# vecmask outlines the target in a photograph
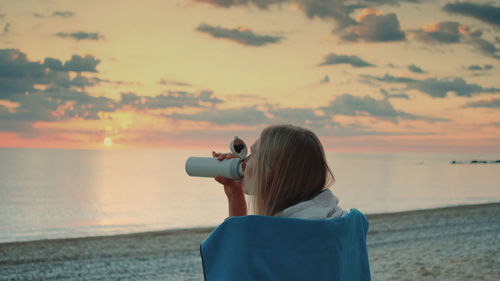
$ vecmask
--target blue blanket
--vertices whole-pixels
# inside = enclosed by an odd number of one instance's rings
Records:
[[[223,280],[311,280],[320,281],[324,280],[367,281],[371,280],[368,255],[366,245],[366,237],[368,229],[368,222],[363,214],[355,209],[351,209],[350,213],[341,218],[318,220],[310,220],[264,216],[256,216],[232,217],[217,227],[201,245],[201,253],[204,275],[206,281]]]

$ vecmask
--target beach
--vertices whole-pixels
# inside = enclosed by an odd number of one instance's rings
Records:
[[[500,203],[473,205],[386,214],[367,215],[370,225],[367,242],[373,280],[500,280]],[[214,228],[198,228],[194,229],[172,230],[110,236],[18,242],[0,244],[0,280],[115,280],[119,279],[134,280],[203,280],[202,266],[199,251],[199,245]]]

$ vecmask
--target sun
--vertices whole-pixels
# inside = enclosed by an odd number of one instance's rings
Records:
[[[112,144],[112,139],[110,137],[106,137],[105,139],[104,137],[104,145],[108,147],[110,147]]]

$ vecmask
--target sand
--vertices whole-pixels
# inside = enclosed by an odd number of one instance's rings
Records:
[[[370,229],[367,240],[373,280],[500,280],[500,203],[446,208],[389,214],[369,215]],[[199,254],[199,245],[214,228],[205,228],[141,233],[115,236],[50,240],[0,244],[0,280],[115,280],[119,279],[134,280],[203,280],[201,261]]]

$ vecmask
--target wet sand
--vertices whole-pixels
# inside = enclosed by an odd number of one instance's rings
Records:
[[[368,246],[373,280],[500,280],[500,203],[456,207],[367,216],[370,223],[368,238]],[[0,280],[115,280],[119,279],[134,280],[203,280],[199,245],[214,228],[175,230],[101,237],[48,240],[0,244]]]

